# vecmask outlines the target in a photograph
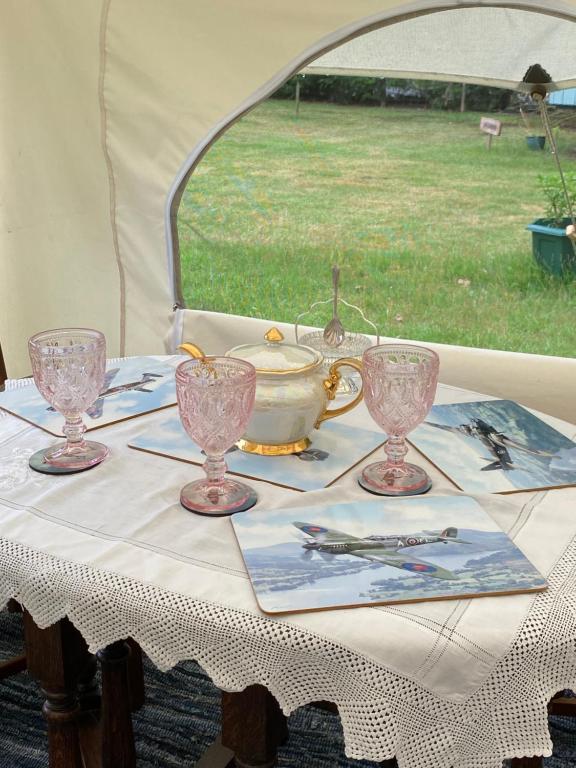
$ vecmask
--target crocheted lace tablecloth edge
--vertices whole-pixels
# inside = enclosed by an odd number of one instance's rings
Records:
[[[237,692],[252,684],[263,684],[273,694],[286,714],[312,701],[327,700],[337,704],[343,728],[347,757],[380,761],[396,756],[400,768],[501,768],[503,758],[552,754],[547,721],[547,703],[558,690],[576,687],[576,656],[573,649],[576,632],[576,545],[571,543],[549,578],[550,588],[537,596],[515,644],[499,662],[485,682],[464,703],[455,703],[434,695],[417,684],[328,639],[267,618],[205,602],[118,575],[55,557],[0,537],[0,607],[12,597],[22,604],[40,627],[46,627],[67,616],[85,638],[92,652],[124,637],[133,637],[158,667],[165,671],[184,659],[194,659],[220,689]]]

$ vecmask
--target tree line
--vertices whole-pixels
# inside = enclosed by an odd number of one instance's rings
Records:
[[[291,78],[274,94],[275,98],[294,99],[299,86],[301,100],[322,101],[340,104],[352,104],[376,106],[418,106],[435,109],[458,110],[463,103],[462,84],[433,81],[351,76],[323,75],[303,75],[299,74]],[[508,108],[514,95],[512,91],[491,87],[469,84],[465,86],[465,109],[473,111],[500,111]]]

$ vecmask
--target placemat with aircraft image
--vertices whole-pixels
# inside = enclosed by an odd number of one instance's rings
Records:
[[[536,592],[546,589],[546,581],[511,540],[494,522],[475,499],[465,496],[440,497],[436,496],[333,504],[300,509],[254,510],[232,516],[231,520],[258,603],[263,612],[271,614],[400,603]]]
[[[173,366],[149,357],[131,357],[108,364],[104,384],[99,397],[83,416],[86,432],[176,404],[175,375]],[[55,436],[62,437],[63,416],[56,412],[44,399],[34,384],[0,393],[0,408],[34,425]]]
[[[301,491],[317,490],[329,486],[382,445],[386,436],[380,431],[373,431],[348,425],[334,420],[327,422],[312,433],[310,447],[300,452],[285,456],[265,456],[244,452],[234,447],[227,452],[225,458],[230,472],[247,478],[266,481],[279,486]],[[129,447],[166,457],[202,465],[207,457],[186,433],[176,413],[130,441]]]
[[[433,406],[424,422],[409,435],[409,441],[462,490],[472,493],[510,493],[576,485],[576,443],[515,402],[507,400],[482,401]]]

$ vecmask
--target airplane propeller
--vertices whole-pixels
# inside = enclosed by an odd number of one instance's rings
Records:
[[[316,553],[318,555],[325,561],[332,561],[333,555],[328,552],[325,552],[314,547],[303,547],[302,551],[300,554],[300,559],[304,561],[310,561]],[[294,538],[303,545],[308,544],[317,544],[316,540],[303,535],[294,534]]]
[[[333,555],[328,552],[323,551],[315,549],[304,549],[300,556],[303,561],[309,561],[316,555],[320,556],[324,561],[328,561],[333,562]]]
[[[315,550],[306,548],[302,545],[302,549],[300,553],[300,559],[304,561],[309,561],[313,556]],[[293,538],[301,544],[304,545],[312,542],[313,540],[299,533],[293,532]]]

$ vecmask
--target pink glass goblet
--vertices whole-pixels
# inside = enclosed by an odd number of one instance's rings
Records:
[[[37,388],[50,405],[65,418],[63,430],[66,441],[35,453],[30,459],[31,468],[47,474],[64,474],[85,470],[101,462],[108,454],[108,448],[99,442],[87,441],[83,437],[85,430],[81,414],[93,404],[98,397],[104,385],[106,361],[106,348],[105,337],[97,330],[78,328],[70,328],[45,331],[33,336],[28,343],[34,378]]]
[[[415,495],[427,492],[431,486],[431,480],[423,469],[404,460],[407,450],[404,436],[422,422],[433,403],[437,385],[439,366],[438,354],[428,348],[398,344],[373,346],[363,353],[363,383],[366,403],[371,416],[388,435],[385,448],[388,460],[371,464],[364,469],[358,479],[361,486],[372,493],[389,496]]]
[[[224,357],[208,357],[201,359],[187,360],[179,365],[176,371],[176,390],[181,421],[187,433],[205,453],[207,458],[203,466],[207,478],[188,483],[181,491],[180,503],[190,511],[205,515],[224,516],[248,509],[256,503],[257,496],[254,490],[246,484],[224,477],[227,470],[224,454],[244,433],[253,409],[256,389],[256,369],[249,363],[239,359]]]

